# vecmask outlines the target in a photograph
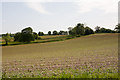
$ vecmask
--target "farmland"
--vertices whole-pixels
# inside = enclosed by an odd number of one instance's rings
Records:
[[[95,34],[81,37],[57,42],[45,43],[40,43],[34,44],[36,43],[31,44],[21,45],[3,46],[2,49],[3,52],[2,53],[3,77],[6,78],[11,77],[9,78],[18,77],[16,78],[23,77],[30,77],[41,78],[39,77],[48,78],[71,78],[69,77],[76,78],[117,78],[118,76],[117,72],[118,66],[117,68],[118,60],[118,35],[117,33],[111,34],[113,33],[109,34]]]
[[[9,43],[9,45],[5,45],[5,43],[4,39],[0,38],[0,45],[5,46],[16,45],[27,44],[38,43],[42,43],[51,42],[60,41],[73,38],[72,36],[64,35],[47,35],[43,36],[37,36],[41,39],[37,39],[34,41],[29,42],[31,43],[23,42],[15,42],[13,36]]]

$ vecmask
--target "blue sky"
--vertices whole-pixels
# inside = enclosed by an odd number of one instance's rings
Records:
[[[120,0],[84,0],[70,1],[68,0],[67,2],[63,1],[65,0],[58,2],[54,0],[50,0],[48,3],[48,0],[47,1],[39,0],[24,0],[17,2],[14,0],[12,1],[14,2],[8,2],[7,0],[2,2],[2,33],[14,33],[19,32],[23,29],[27,27],[32,27],[35,32],[44,31],[42,32],[47,33],[50,29],[50,31],[57,30],[57,31],[64,30],[68,30],[68,27],[72,27],[76,26],[77,23],[85,23],[85,24],[93,29],[97,26],[99,26],[107,28],[114,29],[115,26],[118,22],[118,1]]]

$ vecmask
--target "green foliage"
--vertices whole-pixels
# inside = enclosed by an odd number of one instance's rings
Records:
[[[84,27],[84,24],[79,23],[78,25],[77,23],[77,26],[73,28],[69,27],[68,29],[69,31],[69,35],[73,35],[74,36],[79,37],[83,35],[87,35],[95,33],[94,32],[91,28],[87,27]]]
[[[94,34],[94,32],[91,28],[87,27],[85,29],[85,35]]]
[[[101,28],[97,26],[95,29],[97,30],[94,32],[99,33],[115,33],[115,31],[110,29],[102,28]]]
[[[36,39],[37,37],[36,33],[31,32],[33,31],[32,28],[29,27],[24,29],[21,31],[21,34],[20,32],[16,33],[14,37],[14,41],[23,42],[27,42],[34,41],[35,37]]]
[[[95,31],[96,29],[95,33],[99,33],[100,29],[100,27],[98,25],[96,28],[95,26]]]
[[[58,33],[55,29],[55,31],[53,31],[53,35],[58,35]]]
[[[119,33],[120,33],[120,22],[117,26],[116,24],[115,31]]]
[[[11,38],[9,34],[8,33],[3,36],[2,37],[5,41],[7,46],[9,41],[10,43]]]
[[[48,31],[48,35],[51,35],[51,31]]]
[[[73,29],[75,29],[76,35],[84,35],[84,24],[78,23],[80,24],[76,24],[78,25]]]
[[[21,33],[21,36],[19,38],[19,42],[27,42],[34,41],[34,38],[33,34],[25,33]]]
[[[14,34],[10,34],[12,33],[8,34],[11,36],[9,37],[14,37]]]
[[[40,36],[43,36],[45,34],[42,32],[38,32],[39,37]]]
[[[38,34],[35,32],[33,32],[33,35],[35,39],[38,39]]]
[[[62,35],[67,35],[67,31],[61,31],[57,34]]]
[[[71,69],[67,69],[61,70],[61,73],[58,68],[58,70],[54,70],[51,72],[48,70],[43,71],[40,73],[38,74],[40,75],[33,74],[28,77],[25,77],[27,76],[22,74],[23,73],[15,75],[11,75],[10,77],[14,79],[15,78],[21,78],[19,77],[24,78],[26,78],[24,77],[29,78],[57,78],[55,79],[60,78],[65,78],[63,79],[68,78],[68,79],[71,78],[86,78],[90,79],[97,78],[107,78],[105,79],[112,78],[119,78],[119,77],[118,73],[113,73],[115,72],[110,73],[106,71],[108,70],[107,68],[104,72],[102,71],[97,71],[96,73],[97,68],[95,71],[90,71],[92,70],[86,71],[84,72],[79,70],[73,69],[69,68]],[[9,78],[6,76],[8,75],[4,73],[2,74],[3,78]],[[32,71],[28,71],[28,74],[32,73],[30,72]],[[48,73],[49,73],[48,75],[44,75]]]
[[[32,34],[33,31],[31,27],[30,27],[23,29],[21,32],[21,33]]]
[[[14,41],[19,41],[19,37],[21,36],[21,33],[19,32],[15,34],[14,37]]]

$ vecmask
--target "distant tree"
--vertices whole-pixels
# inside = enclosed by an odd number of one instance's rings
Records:
[[[53,31],[53,35],[58,35],[58,33],[55,29],[55,31]]]
[[[71,27],[69,27],[68,30],[70,31],[74,28]]]
[[[38,32],[38,35],[41,36],[41,32]]]
[[[68,32],[66,31],[64,31],[64,35],[68,35]]]
[[[94,32],[91,28],[87,27],[85,27],[85,35],[94,34]]]
[[[112,30],[112,33],[116,33],[116,31],[114,30]]]
[[[95,28],[96,31],[94,32],[99,33],[100,31],[100,27],[98,26],[96,27]]]
[[[6,36],[6,34],[2,34],[2,36]]]
[[[4,36],[1,37],[5,40],[5,43],[7,46],[9,41],[10,43],[11,38],[9,34],[8,33]]]
[[[65,31],[61,31],[57,34],[61,35],[65,35]]]
[[[14,37],[14,41],[24,42],[28,42],[36,40],[35,39],[33,33],[33,31],[31,27],[29,27],[24,29],[20,32],[22,33],[16,33]]]
[[[15,34],[14,37],[14,41],[19,41],[19,39],[21,35],[21,33],[19,32]]]
[[[106,29],[105,33],[114,33],[114,31],[110,29]]]
[[[38,32],[39,37],[40,36],[43,36],[45,34],[42,32]]]
[[[31,27],[29,27],[24,29],[20,32],[28,34],[32,34],[33,31]]]
[[[85,33],[85,31],[84,24],[78,23],[76,27],[72,28],[70,27],[68,28],[69,32],[69,35],[73,35],[78,36],[86,34]]]
[[[14,34],[10,33],[10,35],[9,33],[10,37],[14,37]]]
[[[51,35],[51,31],[48,31],[48,35]]]
[[[116,26],[114,30],[119,33],[120,33],[120,23],[117,25]]]
[[[68,31],[69,35],[73,35],[73,31],[71,30],[74,28],[70,27],[69,26]]]
[[[38,34],[35,32],[33,32],[33,35],[35,39],[38,39]]]
[[[99,31],[99,33],[112,33],[113,31],[114,30],[104,28],[100,28]]]
[[[106,29],[104,28],[100,28],[99,31],[99,33],[106,33]]]
[[[76,34],[79,35],[84,35],[84,24],[78,23],[76,27],[75,28]]]

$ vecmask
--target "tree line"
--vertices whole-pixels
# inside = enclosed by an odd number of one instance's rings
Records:
[[[53,32],[51,31],[47,31],[49,32],[47,34],[42,33],[44,32],[39,32],[37,33],[32,31],[34,30],[30,27],[24,28],[26,29],[21,30],[21,32],[18,32],[14,34],[9,33],[11,34],[5,33],[7,34],[2,34],[2,37],[5,41],[6,45],[8,45],[8,42],[12,39],[10,38],[14,38],[14,41],[17,42],[28,42],[29,43],[30,42],[39,39],[37,40],[42,39],[38,36],[49,35],[69,35],[78,37],[86,35],[88,35],[96,33],[120,33],[120,24],[116,25],[114,30],[108,29],[101,27],[97,26],[96,28],[95,26],[95,31],[93,30],[89,27],[84,25],[85,24],[79,23],[74,27],[70,27],[69,26],[68,31],[62,31],[62,30],[58,32],[55,30]]]

